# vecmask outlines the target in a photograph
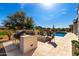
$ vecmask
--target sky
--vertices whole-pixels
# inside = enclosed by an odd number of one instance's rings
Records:
[[[77,16],[77,8],[78,4],[76,3],[51,3],[53,4],[49,3],[51,4],[47,3],[0,3],[0,25],[2,26],[3,21],[6,20],[7,16],[12,14],[16,12],[16,11],[23,10],[25,12],[27,16],[31,16],[33,19],[36,25],[39,26],[45,27],[48,28],[46,27],[52,28],[53,26],[53,25],[57,28],[61,28],[65,27],[63,28],[69,27],[69,25],[73,23],[73,21]]]

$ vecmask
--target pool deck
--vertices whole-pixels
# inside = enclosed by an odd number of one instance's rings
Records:
[[[54,47],[50,44],[46,43],[38,42],[38,47],[34,53],[33,52],[33,56],[39,56],[37,55],[42,56],[72,56],[72,45],[71,40],[77,40],[79,38],[77,36],[71,33],[69,33],[64,37],[57,37],[56,35],[55,40],[55,42],[57,45],[56,49],[55,47]]]
[[[56,35],[55,39],[52,40],[52,42],[55,42],[57,46],[58,47],[55,47],[47,42],[45,43],[38,41],[38,47],[33,51],[29,51],[28,53],[24,54],[24,55],[28,56],[26,55],[35,56],[72,56],[72,45],[71,40],[78,40],[78,38],[75,34],[71,33],[68,33],[64,36],[66,37],[57,37]],[[23,57],[23,55],[18,48],[15,48],[14,46],[10,46],[14,48],[13,49],[9,47],[5,47],[5,48],[7,55],[13,55],[11,56],[17,55],[18,56],[22,55]],[[4,46],[6,46],[8,43],[5,44],[4,42]],[[12,49],[12,50],[11,51],[11,49]],[[9,50],[10,50],[10,51],[9,52]]]

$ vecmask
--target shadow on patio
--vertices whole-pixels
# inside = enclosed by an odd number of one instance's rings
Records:
[[[58,45],[54,42],[49,41],[48,44],[51,44],[55,49],[57,46]]]
[[[9,44],[9,42],[5,43],[4,44],[5,50],[7,55],[10,56],[32,56],[32,55],[36,49],[36,48],[29,51],[25,53],[23,53],[19,50],[21,49],[16,45],[12,43]],[[6,47],[6,45],[7,45],[7,46]]]

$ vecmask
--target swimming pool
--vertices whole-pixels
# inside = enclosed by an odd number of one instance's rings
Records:
[[[58,36],[63,37],[67,34],[64,32],[57,32],[53,35],[56,36]]]

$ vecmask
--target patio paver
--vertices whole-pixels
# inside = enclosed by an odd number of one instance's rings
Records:
[[[78,40],[78,38],[75,34],[71,33],[68,33],[64,38],[62,37],[55,37],[55,42],[57,45],[57,47],[56,48],[50,44],[48,44],[48,42],[45,43],[38,41],[38,47],[33,51],[29,51],[28,53],[24,54],[21,53],[19,49],[15,46],[14,46],[12,42],[10,42],[4,43],[5,49],[7,53],[7,55],[16,56],[21,56],[19,55],[24,56],[28,56],[26,55],[32,56],[30,55],[35,56],[72,56],[72,45],[71,40]],[[52,41],[53,41],[53,40],[52,39]],[[8,47],[8,45],[9,45],[9,46]],[[10,47],[11,47],[11,48],[10,49]]]

